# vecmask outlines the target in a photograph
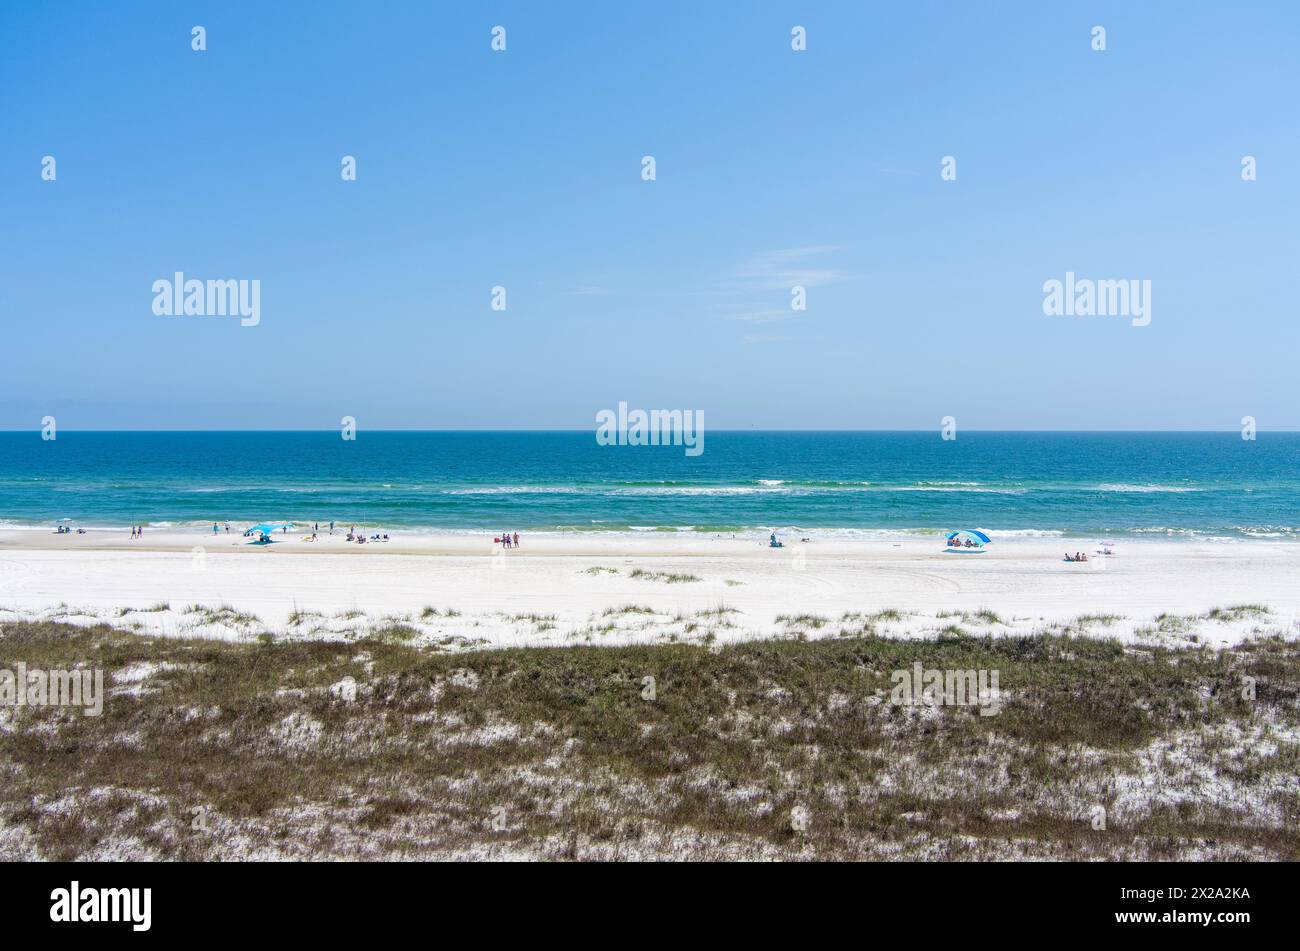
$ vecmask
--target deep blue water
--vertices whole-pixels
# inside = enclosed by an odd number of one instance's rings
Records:
[[[878,532],[978,528],[1001,531],[1281,538],[1300,538],[1300,434],[1261,433],[1253,443],[1234,433],[961,433],[956,441],[942,441],[937,433],[707,432],[702,456],[687,458],[682,447],[597,446],[593,432],[362,432],[350,443],[334,432],[60,433],[55,441],[42,441],[38,433],[0,433],[0,523],[33,525],[68,517],[88,527],[142,524],[209,525],[214,521],[295,520],[428,529],[609,531],[654,530],[736,531],[794,527]]]

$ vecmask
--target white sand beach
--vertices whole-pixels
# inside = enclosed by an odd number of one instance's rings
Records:
[[[525,536],[519,550],[503,551],[486,535],[395,535],[390,543],[347,544],[342,533],[307,542],[301,534],[277,535],[274,545],[257,546],[236,534],[149,530],[138,542],[122,532],[91,531],[79,536],[32,530],[0,531],[0,620],[47,619],[87,624],[103,621],[149,633],[241,639],[265,635],[348,639],[398,624],[405,639],[449,649],[495,646],[594,644],[828,636],[867,629],[893,637],[931,636],[953,626],[972,634],[1016,635],[1068,631],[1141,642],[1230,644],[1260,633],[1297,634],[1300,609],[1300,544],[1289,542],[1120,541],[1114,557],[1073,565],[1062,560],[1066,550],[1095,549],[1078,539],[1008,537],[976,556],[945,554],[939,539],[864,541],[818,537],[769,549],[765,537],[715,538],[683,534]]]

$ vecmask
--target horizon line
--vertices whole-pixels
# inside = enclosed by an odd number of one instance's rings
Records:
[[[1016,434],[1133,434],[1162,435],[1185,434],[1240,434],[1239,428],[1217,430],[1211,429],[1027,429],[961,428],[959,433]],[[340,433],[339,427],[313,429],[287,428],[115,429],[62,429],[57,432],[68,434],[100,433],[105,434],[186,434],[203,433],[226,434],[267,433],[295,434],[304,433]],[[357,433],[496,434],[592,434],[596,429],[541,428],[533,429],[498,428],[458,428],[436,429],[408,428],[357,429]],[[849,429],[845,428],[827,429],[753,428],[727,428],[705,430],[717,434],[758,433],[823,434],[860,434],[864,433],[903,434],[942,432],[940,428],[910,429]],[[0,435],[41,435],[41,427],[26,429],[0,429]],[[1285,435],[1300,434],[1300,430],[1277,430],[1256,428],[1255,432]]]

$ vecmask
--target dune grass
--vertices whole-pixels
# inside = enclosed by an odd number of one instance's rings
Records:
[[[670,584],[701,582],[701,577],[689,573],[656,571],[637,568],[632,570],[629,577],[633,579],[660,582]]]
[[[615,647],[520,648],[443,655],[407,644],[398,628],[355,645],[283,639],[258,643],[154,638],[111,628],[0,622],[0,667],[67,668],[80,664],[147,671],[147,690],[111,693],[98,719],[51,707],[0,708],[0,858],[164,857],[169,859],[518,856],[537,858],[1300,858],[1300,645],[1277,638],[1260,638],[1230,650],[1125,646],[1083,637],[885,639],[872,637]],[[1001,712],[987,717],[968,707],[913,707],[890,704],[891,674],[918,663],[929,669],[999,671]],[[354,700],[338,688],[349,677],[356,687]],[[1097,808],[1105,810],[1105,829],[1093,828]],[[206,829],[194,830],[195,810],[203,810]]]

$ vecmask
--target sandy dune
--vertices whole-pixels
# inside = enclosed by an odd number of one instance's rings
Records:
[[[825,636],[869,622],[878,632],[915,637],[955,624],[973,633],[1017,634],[1059,628],[1085,616],[1102,616],[1088,632],[1119,637],[1231,643],[1262,629],[1294,632],[1300,609],[1300,543],[1122,542],[1115,557],[1080,565],[1064,563],[1062,555],[1085,544],[1073,539],[1009,538],[978,556],[944,554],[936,541],[846,541],[815,538],[774,551],[758,538],[731,539],[659,534],[651,536],[531,536],[520,550],[502,551],[486,537],[418,536],[359,547],[337,535],[310,542],[291,534],[269,546],[253,546],[237,535],[149,531],[142,542],[103,532],[72,536],[32,531],[5,531],[0,543],[0,618],[56,617],[82,623],[106,619],[169,635],[252,636],[261,632],[347,638],[383,623],[408,624],[419,638],[466,645],[610,643],[703,637]],[[1270,611],[1204,618],[1213,609],[1243,604],[1262,605]],[[214,617],[219,605],[234,609]]]

